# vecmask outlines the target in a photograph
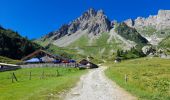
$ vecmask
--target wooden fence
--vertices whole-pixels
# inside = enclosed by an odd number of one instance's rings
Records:
[[[56,71],[52,73],[46,72],[48,71],[43,71],[40,73],[31,72],[31,71],[27,73],[29,74],[26,73],[21,75],[21,73],[17,73],[17,74],[14,72],[9,73],[10,75],[9,74],[10,78],[6,78],[6,80],[11,79],[12,84],[13,83],[18,82],[22,81],[21,82],[29,80],[30,80],[45,79],[53,77],[58,77],[63,75],[61,74],[60,73],[57,69]],[[25,75],[26,74],[28,75]],[[18,76],[20,77],[17,77]]]

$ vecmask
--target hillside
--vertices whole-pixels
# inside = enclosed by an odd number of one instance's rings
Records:
[[[169,36],[164,39],[159,43],[159,47],[164,48],[170,48],[170,36]]]
[[[37,44],[32,42],[26,38],[23,37],[18,34],[18,33],[8,29],[5,29],[1,27],[0,30],[0,55],[3,56],[8,57],[14,59],[20,59],[24,56],[25,56],[31,53],[36,50],[41,48],[42,47]]]
[[[21,62],[22,61],[16,60],[15,60],[5,57],[0,56],[0,63],[5,63],[16,64]]]
[[[117,27],[115,29],[117,33],[123,37],[128,40],[133,41],[139,45],[144,45],[148,43],[147,39],[146,39],[140,35],[140,32],[139,34],[135,28],[128,27],[125,23],[121,23],[115,26]]]

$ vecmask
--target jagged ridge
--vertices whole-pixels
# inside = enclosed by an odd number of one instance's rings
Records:
[[[90,9],[84,13],[83,14],[83,15],[78,18],[77,19],[73,21],[69,24],[64,25],[57,31],[52,32],[46,35],[45,38],[51,38],[52,40],[56,40],[62,37],[67,35],[71,35],[79,31],[82,31],[87,30],[87,33],[94,35],[96,35],[100,33],[107,32],[111,29],[109,28],[111,28],[109,19],[105,16],[103,11],[102,10],[96,11],[95,10],[91,8],[92,9]]]

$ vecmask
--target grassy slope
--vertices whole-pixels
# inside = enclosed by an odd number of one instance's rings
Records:
[[[43,37],[42,39],[41,39],[36,40],[32,41],[44,47],[48,45],[50,41],[51,40],[47,39],[43,41]]]
[[[142,28],[144,29],[137,29],[138,32],[141,33],[146,36],[150,36],[154,34],[155,34],[156,30],[157,31],[154,27],[150,26],[146,27]]]
[[[77,50],[68,48],[66,47],[58,47],[52,44],[50,44],[49,48],[46,50],[54,54],[60,55],[64,54],[68,54],[66,55],[72,58],[73,59],[77,59],[75,60],[83,58],[84,56],[80,54],[77,53]],[[67,57],[66,56],[66,58],[67,58]]]
[[[148,42],[145,38],[140,35],[141,34],[137,32],[137,30],[128,26],[124,23],[119,23],[121,24],[117,24],[115,28],[115,31],[120,35],[126,39],[132,41],[133,41],[139,45],[142,46],[147,44]]]
[[[19,60],[15,60],[5,57],[0,56],[0,63],[7,63],[12,64],[16,64],[20,62]]]
[[[109,43],[107,43],[107,41],[109,38],[109,34],[107,33],[103,33],[99,38],[92,40],[91,44],[90,41],[87,35],[83,36],[79,39],[70,45],[68,48],[71,48],[80,47],[78,48],[84,51],[83,54],[83,55],[92,56],[95,58],[99,59],[103,59],[104,57],[112,55],[111,50],[115,50],[120,49],[119,45],[120,47],[119,43],[116,43],[114,39]]]
[[[89,40],[87,35],[84,35],[82,36],[74,42],[69,45],[68,47],[79,47],[82,46],[80,47],[87,46],[89,45]]]
[[[170,35],[170,29],[158,30],[152,26],[145,26],[147,27],[143,27],[141,30],[141,28],[137,29],[137,31],[145,36],[149,36],[156,35],[157,37],[164,38]]]
[[[72,43],[67,47],[62,47],[64,48],[58,47],[56,46],[51,44],[47,50],[53,53],[53,54],[57,54],[59,55],[65,53],[66,53],[72,57],[72,59],[81,60],[83,58],[87,58],[85,57],[90,56],[94,57],[93,62],[98,63],[104,62],[101,60],[107,58],[108,58],[108,55],[110,59],[112,56],[112,52],[110,51],[114,50],[116,51],[117,49],[121,49],[120,46],[121,46],[121,42],[117,43],[116,42],[114,39],[109,43],[107,43],[107,39],[108,40],[110,36],[109,37],[109,33],[103,33],[99,38],[92,40],[92,43],[90,40],[87,35],[84,35],[74,42]],[[44,41],[36,40],[37,41],[33,41],[39,44],[44,47],[47,46],[48,43],[46,42],[49,40]]]
[[[170,48],[170,36],[169,36],[164,39],[159,43],[159,47],[166,48]]]
[[[72,59],[76,59],[76,60],[80,58],[83,58],[83,55],[77,53],[77,50],[68,48],[66,47],[59,47],[52,44],[49,44],[49,41],[51,40],[46,39],[45,41],[41,41],[44,39],[39,40],[41,39],[37,40],[34,41],[34,42],[46,48],[47,51],[53,54],[59,55],[66,54],[69,56],[71,56]]]
[[[138,97],[142,100],[170,100],[170,65],[169,60],[157,58],[142,58],[138,59],[125,61],[119,64],[112,64],[114,63],[107,64],[107,66],[111,66],[106,70],[106,75],[111,79],[113,80],[122,87],[125,88],[125,89]],[[128,76],[128,81],[126,84],[124,78],[125,74],[129,75]]]
[[[70,68],[31,68],[29,69],[22,69],[15,71],[15,73],[19,81],[20,82],[11,83],[10,74],[12,72],[1,72],[0,75],[0,100],[21,100],[25,99],[34,100],[40,100],[55,99],[59,99],[58,93],[63,92],[61,91],[66,90],[74,86],[77,81],[78,81],[80,76],[84,73],[85,73],[85,70],[81,70]],[[40,79],[40,77],[43,71],[45,72],[45,79]],[[32,80],[29,80],[29,74],[30,70],[32,73]],[[60,75],[60,76],[57,77],[57,69]]]

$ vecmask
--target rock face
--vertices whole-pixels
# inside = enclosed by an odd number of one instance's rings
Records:
[[[69,36],[77,32],[87,30],[88,35],[89,34],[92,34],[94,36],[104,32],[109,32],[109,31],[111,28],[111,23],[108,19],[107,16],[105,16],[103,11],[102,10],[96,11],[95,10],[91,8],[92,9],[90,9],[84,13],[82,13],[84,14],[75,20],[71,22],[67,25],[64,25],[57,31],[52,32],[45,36],[45,38],[52,38],[52,40],[56,40],[62,37],[67,35],[68,36]]]
[[[160,10],[157,17],[157,27],[160,31],[160,29],[165,29],[170,28],[170,10]]]
[[[130,19],[126,20],[125,22],[128,26],[133,27],[140,29],[145,28],[143,27],[151,26],[157,29],[158,30],[163,30],[169,28],[170,28],[170,10],[159,10],[158,15],[153,15],[155,16],[150,15],[148,18],[138,17],[138,18],[134,20]]]
[[[142,49],[143,53],[146,55],[153,55],[157,52],[156,51],[151,45],[146,45],[148,46],[144,46]]]
[[[170,10],[159,10],[157,15],[152,16],[151,14],[148,18],[139,17],[136,19],[135,20],[129,19],[125,21],[124,21],[127,25],[136,29],[137,29],[138,32],[147,39],[150,43],[150,44],[154,45],[158,45],[162,40],[163,39],[168,36],[170,35]]]

